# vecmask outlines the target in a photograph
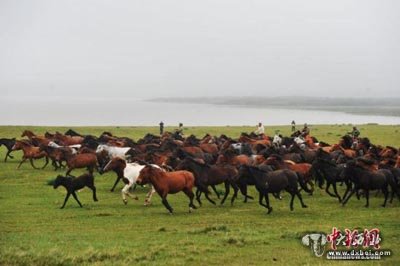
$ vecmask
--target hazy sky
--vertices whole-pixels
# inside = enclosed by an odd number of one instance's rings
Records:
[[[291,95],[393,97],[400,97],[400,0],[356,1],[347,0],[323,1],[284,1],[184,0],[178,1],[172,0],[84,1],[0,0],[0,90],[10,97],[15,95],[62,96],[69,95],[81,97],[94,96],[137,97],[141,98],[165,96],[211,96],[215,95],[246,96],[260,95],[265,96]]]

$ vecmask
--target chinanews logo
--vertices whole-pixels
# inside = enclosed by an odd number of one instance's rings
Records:
[[[302,239],[302,244],[310,248],[312,254],[317,257],[322,257],[325,253],[326,246],[328,245],[328,250],[326,253],[326,258],[332,260],[378,260],[384,257],[392,255],[390,250],[381,250],[380,242],[381,244],[380,230],[376,228],[370,230],[366,229],[362,231],[346,229],[343,232],[335,227],[332,230],[331,234],[326,235],[323,233],[313,233],[305,235]]]

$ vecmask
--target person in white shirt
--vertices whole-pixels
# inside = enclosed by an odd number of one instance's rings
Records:
[[[261,135],[265,133],[265,131],[264,127],[261,122],[260,122],[257,127],[256,131],[254,133],[258,135]]]

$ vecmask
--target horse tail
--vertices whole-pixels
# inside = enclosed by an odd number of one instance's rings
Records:
[[[294,161],[290,160],[284,160],[284,162],[291,165],[295,165],[296,163]]]

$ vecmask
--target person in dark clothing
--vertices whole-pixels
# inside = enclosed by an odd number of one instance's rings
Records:
[[[179,123],[179,127],[176,129],[176,133],[177,131],[182,137],[183,133],[183,124],[181,123]]]
[[[354,126],[353,129],[349,134],[352,136],[353,140],[357,139],[359,137],[360,133],[361,132],[357,129],[358,128]]]
[[[302,131],[301,135],[304,137],[310,134],[310,130],[307,124],[305,122],[304,127],[302,130]]]
[[[159,124],[160,128],[160,135],[163,135],[164,129],[164,124],[162,120]]]
[[[294,120],[292,120],[291,125],[292,127],[291,128],[292,132],[295,132],[296,128],[296,124]]]

